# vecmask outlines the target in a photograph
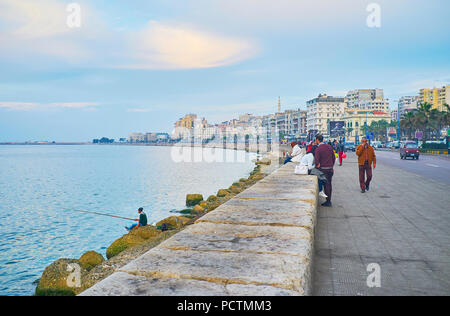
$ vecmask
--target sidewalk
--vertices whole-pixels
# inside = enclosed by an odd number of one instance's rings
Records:
[[[319,208],[315,240],[314,295],[450,295],[450,237],[449,186],[428,179],[421,176],[379,163],[374,171],[370,192],[364,194],[360,193],[357,162],[354,153],[349,153],[342,167],[336,165],[333,180],[333,208]],[[369,263],[378,263],[381,269],[381,288],[369,288],[366,283],[367,278],[372,271],[366,272]]]

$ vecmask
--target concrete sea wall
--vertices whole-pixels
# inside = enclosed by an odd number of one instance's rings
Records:
[[[316,176],[294,175],[294,164],[289,164],[279,168],[255,184],[197,220],[183,230],[119,269],[111,275],[82,293],[83,296],[107,295],[190,295],[196,296],[227,295],[311,295],[312,273],[312,264],[317,206],[317,180]]]

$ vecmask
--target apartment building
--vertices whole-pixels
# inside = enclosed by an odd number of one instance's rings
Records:
[[[364,109],[378,111],[389,111],[389,101],[384,98],[384,93],[383,89],[358,89],[349,91],[345,97],[346,109]]]
[[[398,104],[398,109],[401,118],[408,112],[410,112],[417,109],[419,97],[417,96],[404,96],[399,99]]]
[[[330,121],[341,121],[344,115],[345,105],[345,97],[337,97],[329,96],[325,94],[320,94],[317,98],[307,101],[307,119],[306,126],[308,131],[316,130],[323,135],[328,136],[328,125]]]
[[[429,88],[420,89],[418,102],[419,104],[424,103],[428,103],[432,105],[432,109],[436,109],[440,111],[446,110],[444,104],[450,104],[450,85],[446,85],[441,88],[433,88],[429,89]]]
[[[302,134],[307,134],[306,123],[307,111],[298,109],[295,110],[286,110],[280,113],[280,112],[263,116],[261,121],[262,127],[268,134],[278,131],[278,132],[287,136],[299,137]]]

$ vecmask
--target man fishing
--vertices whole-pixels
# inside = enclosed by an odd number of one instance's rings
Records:
[[[145,213],[143,212],[143,208],[141,207],[138,209],[139,219],[135,219],[133,220],[138,222],[137,224],[133,224],[129,227],[125,227],[126,230],[129,231],[130,231],[135,228],[139,228],[141,226],[146,226],[147,224],[147,217]]]

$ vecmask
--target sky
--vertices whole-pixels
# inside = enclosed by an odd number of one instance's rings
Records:
[[[246,113],[261,115],[276,112],[279,95],[283,109],[305,108],[306,101],[315,98],[320,93],[343,97],[350,89],[383,88],[393,108],[400,96],[417,95],[420,88],[439,87],[450,83],[450,22],[448,15],[450,4],[449,0],[314,0],[135,0],[131,1],[91,0],[87,1],[39,0],[0,0],[0,141],[87,141],[104,136],[112,138],[127,137],[130,132],[171,132],[175,121],[188,113],[195,113],[213,123],[225,121]],[[78,5],[73,12],[72,3]]]

